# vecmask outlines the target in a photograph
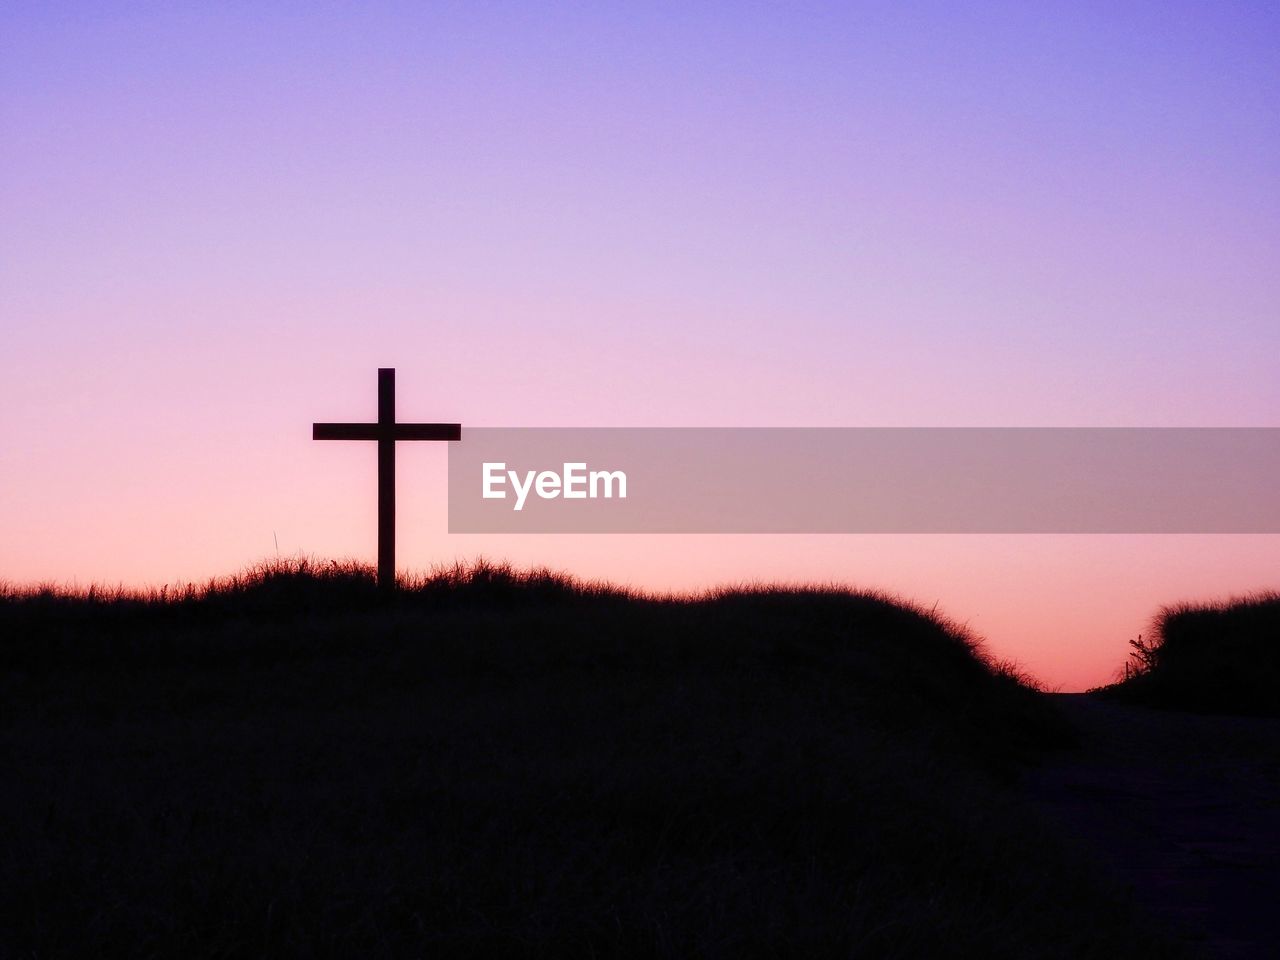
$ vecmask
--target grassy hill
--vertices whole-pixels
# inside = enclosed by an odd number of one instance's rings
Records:
[[[1280,593],[1268,593],[1211,604],[1182,604],[1164,608],[1154,620],[1149,638],[1131,641],[1132,653],[1121,681],[1098,691],[1107,696],[1137,703],[1193,711],[1268,716],[1280,716]]]
[[[138,594],[6,590],[0,600],[0,666],[6,787],[0,795],[0,957],[769,956],[1063,958],[1171,955],[1112,889],[1028,813],[1008,784],[1019,770],[1068,737],[1051,704],[1009,671],[990,663],[966,632],[939,617],[883,596],[836,589],[746,589],[664,599],[482,564],[413,580],[393,602],[380,603],[367,569],[305,562],[269,566],[201,588]]]

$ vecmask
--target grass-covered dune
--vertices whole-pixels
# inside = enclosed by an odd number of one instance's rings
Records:
[[[1210,604],[1183,604],[1166,607],[1155,616],[1148,638],[1131,641],[1132,653],[1121,681],[1098,692],[1131,702],[1183,710],[1271,716],[1280,716],[1280,593],[1272,592]]]
[[[664,599],[481,564],[408,581],[395,601],[379,602],[369,570],[304,562],[272,565],[201,588],[147,594],[7,589],[0,600],[5,787],[0,793],[0,957],[783,956],[1065,958],[1167,955],[1117,895],[1022,808],[1009,777],[1066,736],[1050,704],[1010,672],[996,668],[955,624],[882,596],[834,589],[749,589]]]

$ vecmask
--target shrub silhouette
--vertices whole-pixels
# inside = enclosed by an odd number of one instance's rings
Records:
[[[1118,683],[1100,690],[1108,696],[1152,705],[1195,711],[1280,716],[1280,593],[1265,593],[1211,604],[1181,604],[1164,607],[1155,618],[1147,640],[1131,641],[1132,652]]]

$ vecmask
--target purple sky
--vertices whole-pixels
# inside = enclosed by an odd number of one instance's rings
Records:
[[[5,5],[0,29],[0,578],[150,582],[228,572],[275,550],[372,557],[372,451],[308,441],[310,422],[371,417],[375,367],[399,367],[401,416],[482,425],[1280,425],[1280,12],[1263,4],[700,5],[659,8],[381,5]],[[449,537],[444,530],[442,450],[402,453],[401,563],[410,567],[482,553],[661,587],[757,577],[816,577],[886,585],[974,620],[996,647],[1069,684],[1101,680],[1157,602],[1274,584],[1280,549],[1274,538],[524,538]]]

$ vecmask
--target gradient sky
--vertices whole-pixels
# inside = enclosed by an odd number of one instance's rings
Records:
[[[374,418],[376,366],[398,367],[400,417],[491,426],[1280,426],[1280,12],[1266,4],[1184,3],[705,5],[4,4],[0,29],[0,579],[156,583],[227,573],[274,552],[374,557],[374,453],[370,445],[311,443],[312,421]],[[1280,537],[450,537],[445,530],[445,450],[416,443],[400,448],[400,563],[408,569],[481,554],[664,589],[754,579],[822,579],[889,588],[945,610],[1050,683],[1073,689],[1108,679],[1159,603],[1280,586]]]

